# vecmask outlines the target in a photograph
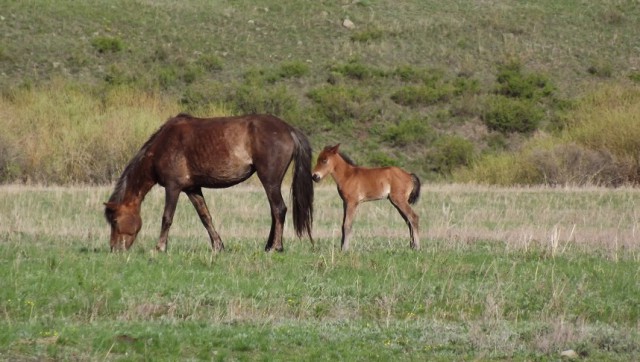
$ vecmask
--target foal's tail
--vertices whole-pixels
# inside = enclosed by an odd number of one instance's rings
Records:
[[[413,188],[409,196],[408,200],[410,204],[414,204],[418,201],[420,194],[421,184],[419,179],[416,174],[415,176],[412,172],[411,177],[413,185]]]
[[[293,209],[293,221],[295,230],[298,237],[302,237],[305,232],[309,237],[312,244],[314,243],[311,233],[313,218],[313,209],[314,191],[312,179],[311,164],[311,147],[307,138],[300,130],[293,128],[291,134],[293,138],[295,145],[293,156],[295,165],[291,190]]]

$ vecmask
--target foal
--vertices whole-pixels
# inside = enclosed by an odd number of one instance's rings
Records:
[[[420,248],[418,233],[419,216],[409,206],[418,200],[420,193],[420,181],[415,174],[411,174],[397,167],[368,168],[356,166],[338,152],[339,145],[325,147],[318,157],[312,176],[314,181],[318,182],[329,173],[337,185],[339,194],[343,201],[344,214],[341,245],[343,251],[348,250],[352,224],[357,207],[361,202],[388,198],[401,215],[409,227],[410,235],[410,247],[415,250]]]

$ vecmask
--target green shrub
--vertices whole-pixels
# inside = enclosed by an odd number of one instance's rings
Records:
[[[250,69],[244,74],[245,82],[252,83],[257,86],[264,84],[273,84],[284,79],[293,78],[299,78],[309,73],[308,65],[299,61],[294,61],[292,62],[288,62],[281,64],[278,68],[256,69]]]
[[[182,81],[186,84],[190,84],[195,82],[197,78],[203,74],[203,68],[200,66],[196,64],[190,64],[190,65],[183,67],[181,77]]]
[[[218,111],[223,108],[227,100],[227,93],[229,91],[224,84],[218,83],[195,83],[187,87],[180,98],[179,103],[183,107],[182,110],[194,114],[202,114],[209,115],[206,111],[215,105]]]
[[[453,87],[449,84],[444,84],[437,86],[426,85],[412,86],[406,86],[399,89],[391,95],[391,99],[396,103],[401,105],[414,107],[417,106],[432,105],[449,99],[454,92]]]
[[[469,141],[459,136],[453,135],[446,135],[437,139],[433,144],[432,149],[428,152],[426,163],[428,171],[436,172],[445,175],[449,174],[457,167],[470,165],[474,156],[474,145]]]
[[[204,55],[197,59],[197,64],[201,66],[204,70],[211,73],[219,71],[223,69],[223,64],[220,58],[214,55]]]
[[[128,75],[126,70],[121,65],[117,64],[112,64],[107,68],[106,73],[104,77],[105,82],[111,85],[121,85],[126,84],[131,82],[132,78]]]
[[[378,151],[380,150],[375,150],[368,153],[367,164],[368,165],[376,167],[391,166],[400,166],[397,160],[390,156],[388,152]]]
[[[301,78],[309,73],[309,68],[307,64],[301,61],[293,61],[289,62],[286,62],[280,65],[279,71],[279,75],[281,79],[292,78]]]
[[[122,40],[116,37],[111,37],[100,36],[94,37],[91,41],[91,45],[100,53],[116,53],[122,51],[124,47]]]
[[[390,143],[395,146],[404,146],[415,143],[425,143],[430,141],[434,136],[433,128],[429,125],[425,119],[407,119],[399,122],[398,124],[390,126],[382,135],[382,140]]]
[[[295,97],[288,92],[285,86],[256,87],[251,84],[243,84],[237,88],[236,93],[226,100],[234,106],[241,113],[245,113],[249,114],[254,113],[264,113],[276,115],[284,117],[288,113],[294,110],[298,107],[298,103]]]
[[[176,67],[172,66],[162,66],[158,71],[157,75],[157,79],[158,83],[162,89],[168,89],[175,85],[178,81],[179,77]]]
[[[362,118],[365,107],[364,104],[367,100],[367,95],[362,89],[340,85],[333,86],[329,85],[314,89],[306,95],[317,104],[321,113],[325,115],[330,122],[335,123],[339,123],[349,119]]]
[[[458,96],[465,94],[476,94],[480,92],[480,84],[478,80],[467,76],[461,75],[456,77],[452,84],[454,88],[453,93]]]
[[[495,92],[502,95],[515,98],[538,99],[552,95],[554,91],[554,87],[548,79],[544,76],[536,73],[524,74],[520,63],[516,62],[513,62],[500,66],[498,71],[497,80],[498,85]]]
[[[636,83],[640,83],[640,72],[632,72],[628,77],[629,79]]]
[[[482,116],[482,119],[489,129],[505,133],[517,132],[522,133],[529,133],[537,129],[544,116],[544,112],[537,104],[530,100],[509,98],[504,96],[491,96],[485,105],[485,109]]]
[[[397,67],[393,72],[393,75],[397,77],[402,81],[407,82],[417,82],[433,86],[440,83],[443,83],[445,77],[445,73],[442,70],[429,68],[416,68],[412,66],[406,65]]]
[[[330,72],[341,74],[349,78],[359,80],[364,80],[369,79],[375,77],[381,77],[385,76],[385,72],[379,69],[365,65],[356,60],[353,60],[347,63],[338,65],[331,66]]]

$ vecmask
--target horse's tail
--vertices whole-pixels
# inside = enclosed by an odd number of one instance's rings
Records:
[[[291,133],[295,144],[293,156],[295,165],[291,190],[293,209],[293,221],[295,230],[298,237],[302,237],[305,232],[309,237],[312,244],[314,243],[311,233],[313,218],[313,209],[314,191],[312,179],[311,164],[311,147],[307,137],[299,130],[294,127]]]
[[[415,176],[412,172],[411,177],[413,185],[413,188],[409,196],[408,200],[410,204],[415,204],[418,200],[420,196],[421,183],[419,179],[416,174]]]

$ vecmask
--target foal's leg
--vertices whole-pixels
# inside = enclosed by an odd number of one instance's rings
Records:
[[[187,195],[194,206],[201,220],[209,235],[211,243],[211,246],[214,251],[222,251],[224,247],[223,243],[219,235],[213,226],[212,219],[204,198],[202,192],[201,188],[196,188],[190,191],[186,191]]]
[[[349,244],[351,236],[352,226],[353,221],[356,213],[356,209],[358,204],[357,202],[350,202],[343,198],[343,206],[344,212],[342,230],[341,250],[346,252],[349,248]]]
[[[413,210],[407,201],[402,198],[393,197],[390,195],[389,199],[394,206],[399,212],[408,226],[410,233],[410,247],[416,250],[420,249],[420,245],[418,232],[419,226],[419,217]]]
[[[172,221],[175,211],[177,203],[181,190],[167,186],[165,188],[165,205],[162,220],[161,231],[160,238],[156,247],[157,250],[162,252],[166,251],[167,247],[169,229],[172,223]]]

